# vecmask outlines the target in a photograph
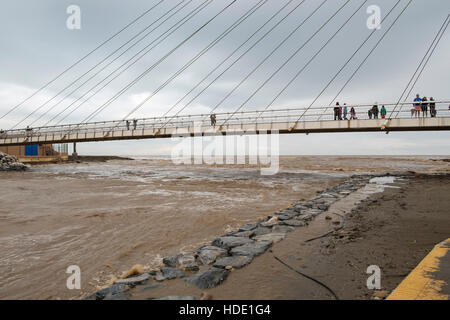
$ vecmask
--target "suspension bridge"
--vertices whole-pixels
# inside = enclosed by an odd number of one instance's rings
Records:
[[[274,1],[268,0],[253,1],[249,8],[212,41],[163,82],[120,120],[106,121],[92,121],[96,117],[171,56],[234,6],[243,5],[242,1],[224,1],[208,0],[204,1],[180,0],[158,17],[149,18],[150,23],[64,87],[56,91],[55,95],[38,105],[9,129],[0,131],[0,146],[7,146],[143,139],[166,138],[177,136],[194,136],[271,133],[289,134],[296,133],[345,132],[372,132],[450,130],[450,99],[433,100],[433,109],[437,111],[432,117],[424,116],[421,110],[419,116],[411,110],[413,102],[408,100],[437,48],[450,23],[450,14],[446,17],[429,46],[424,46],[424,55],[397,101],[376,104],[380,107],[384,105],[388,111],[385,117],[373,119],[367,115],[374,103],[347,104],[348,113],[346,119],[336,120],[334,112],[335,102],[398,22],[412,4],[412,0],[396,0],[381,21],[384,26],[383,31],[371,30],[320,92],[307,107],[273,108],[274,104],[305,71],[317,57],[321,55],[338,34],[343,32],[350,21],[366,7],[368,0],[341,1],[338,7],[334,1],[333,10],[328,9],[325,21],[306,38],[288,58],[281,60],[276,69],[231,112],[219,112],[225,101],[247,81],[304,27],[318,13],[324,11],[333,1],[324,0],[311,7],[307,13],[247,74],[206,114],[189,114],[189,108],[197,98],[217,82],[244,57],[250,55],[264,39],[302,8],[308,0],[297,0],[278,1],[278,8],[259,25],[252,25],[254,32],[242,42],[182,97],[161,116],[135,119],[134,114],[226,37],[235,32],[256,12]],[[196,29],[103,103],[94,108],[81,122],[65,124],[75,112],[165,41],[170,36],[187,24],[213,3],[218,8],[211,17],[204,19]],[[310,42],[330,24],[335,26],[327,39],[314,53],[310,59],[305,61],[270,101],[259,110],[244,110],[252,99],[266,88]],[[6,119],[53,85],[92,55],[139,21],[146,19],[155,8],[167,4],[166,0],[160,0],[127,25],[29,96],[0,116],[0,120]],[[368,52],[328,105],[316,106],[317,102],[355,58],[366,47],[370,48]],[[102,79],[87,89],[82,89],[98,76]],[[379,35],[378,40],[370,47],[368,41]],[[432,105],[428,101],[415,104],[425,105],[429,109]],[[150,34],[158,36],[146,43]],[[62,104],[70,98],[71,102],[67,105]],[[139,50],[136,46],[146,44]],[[355,114],[349,114],[353,107]]]

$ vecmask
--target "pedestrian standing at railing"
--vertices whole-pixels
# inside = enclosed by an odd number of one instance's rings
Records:
[[[424,117],[428,117],[428,103],[424,103],[429,101],[426,99],[428,98],[424,97],[422,99],[421,111],[422,109],[422,116]]]
[[[128,120],[126,122],[126,126],[128,132],[130,129],[130,121]]]
[[[211,125],[211,126],[215,126],[216,124],[216,116],[214,113],[210,115]]]
[[[436,117],[436,105],[434,101],[435,101],[433,97],[430,97],[430,101],[429,105],[430,109],[430,116],[432,117]]]
[[[344,120],[348,120],[347,117],[348,111],[346,103],[344,103],[343,112],[343,116]]]
[[[334,120],[342,120],[341,115],[340,107],[339,102],[336,102],[336,106],[334,108]]]
[[[26,136],[29,137],[32,135],[32,127],[31,129],[28,125],[26,128]]]
[[[383,119],[385,119],[387,112],[385,107],[384,104],[381,108],[380,112],[382,120]]]
[[[413,106],[414,106],[415,114],[416,117],[420,117],[421,105],[422,99],[421,99],[419,94],[417,94],[415,100],[414,98],[414,102],[415,102]]]
[[[372,112],[374,119],[378,119],[378,117],[379,111],[377,101],[374,106],[372,108]]]
[[[369,109],[368,111],[368,115],[369,119],[372,119],[373,111],[373,109]]]
[[[133,122],[133,130],[136,130],[137,128],[137,124],[138,120],[134,119]]]
[[[355,107],[351,107],[350,112],[350,118],[351,120],[355,120],[357,119],[356,116],[356,112],[354,108]]]

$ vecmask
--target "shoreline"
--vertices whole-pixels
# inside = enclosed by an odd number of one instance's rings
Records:
[[[135,160],[132,158],[120,156],[88,156],[78,155],[75,160],[74,156],[69,156],[69,158],[68,162],[70,163],[77,162],[106,162],[112,160]]]
[[[100,290],[84,299],[198,299],[204,297],[220,299],[334,299],[333,295],[308,279],[300,276],[291,270],[299,270],[333,288],[340,299],[384,299],[442,237],[445,230],[435,235],[426,234],[427,240],[417,250],[385,241],[377,236],[383,227],[389,226],[388,221],[378,221],[382,215],[384,220],[391,220],[400,215],[397,211],[405,211],[404,197],[414,197],[409,188],[419,181],[432,184],[437,180],[447,181],[450,174],[419,174],[407,173],[395,175],[368,175],[354,176],[335,187],[325,190],[313,198],[276,213],[258,222],[256,227],[250,223],[233,232],[223,235],[210,244],[228,252],[217,255],[211,246],[207,247],[209,256],[202,253],[202,247],[194,253],[164,258],[165,266],[146,273],[136,271],[123,279],[117,280],[113,286]],[[391,177],[398,180],[380,192],[363,196],[361,192],[368,184],[369,180],[378,177]],[[377,264],[383,272],[381,290],[370,290],[366,289],[367,266]],[[254,243],[234,245],[226,237],[237,237],[247,239],[253,237]],[[272,231],[258,236],[251,235],[252,231],[270,225]],[[200,258],[211,264],[206,265],[198,263]],[[386,238],[395,236],[396,232],[386,233]],[[250,246],[263,243],[263,249]],[[329,195],[339,195],[334,202]],[[296,208],[300,208],[297,213],[291,212]],[[258,291],[265,290],[263,295],[254,291]],[[208,257],[216,262],[207,261]]]
[[[90,295],[85,299],[116,299],[143,298],[140,289],[150,282],[155,282],[151,287],[155,289],[163,287],[165,282],[179,282],[171,290],[179,291],[186,288],[186,285],[202,290],[214,288],[220,290],[221,285],[231,273],[238,269],[251,266],[251,261],[267,254],[267,250],[272,251],[273,247],[291,233],[293,234],[301,229],[307,229],[309,224],[313,224],[317,217],[322,216],[336,203],[363,188],[372,178],[391,176],[388,174],[380,175],[355,175],[334,187],[324,190],[311,199],[298,202],[286,209],[280,211],[254,223],[249,223],[212,241],[211,245],[202,246],[194,252],[163,258],[163,266],[147,273],[134,271],[121,279],[116,279],[115,284]],[[331,233],[343,227],[338,225],[333,227]],[[164,295],[165,290],[152,290],[155,295],[159,291]],[[136,292],[131,294],[129,288]],[[190,294],[188,298],[194,298]],[[146,291],[145,287],[142,291]]]

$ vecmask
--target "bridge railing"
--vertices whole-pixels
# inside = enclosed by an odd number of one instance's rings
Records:
[[[97,133],[106,134],[116,131],[147,130],[161,130],[165,128],[183,128],[195,126],[211,126],[210,114],[198,114],[196,115],[184,115],[124,120],[95,122],[87,123],[40,127],[29,129],[19,129],[0,132],[0,138],[13,137],[35,137],[52,135],[79,134]],[[216,126],[220,126],[225,123],[229,125],[236,124],[263,124],[281,122],[294,123],[304,121],[329,121],[334,119],[334,105],[325,107],[270,109],[262,111],[258,110],[245,111],[233,113],[216,113]],[[409,118],[417,116],[412,111],[414,107],[412,102],[403,102],[399,104],[393,103],[378,103],[379,110],[384,105],[387,111],[387,118]],[[351,117],[350,111],[353,106],[356,113],[356,119],[369,119],[368,111],[373,107],[373,104],[359,104],[357,105],[346,105],[347,109],[347,120]],[[436,117],[450,117],[450,100],[434,101],[436,108]],[[428,117],[430,117],[430,107],[428,101]],[[378,118],[382,118],[379,112]],[[346,106],[341,105],[342,109]]]

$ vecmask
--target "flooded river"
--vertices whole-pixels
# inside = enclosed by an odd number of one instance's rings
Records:
[[[107,283],[109,279],[136,264],[141,264],[148,269],[159,264],[164,256],[191,250],[240,225],[266,216],[296,201],[313,196],[316,192],[337,184],[353,174],[414,171],[426,173],[449,170],[450,164],[434,157],[286,157],[281,159],[279,174],[264,177],[256,167],[229,165],[218,166],[196,165],[176,165],[164,158],[137,158],[133,160],[117,160],[106,162],[75,163],[35,166],[28,172],[0,172],[1,191],[0,198],[0,299],[57,299],[78,298]],[[69,290],[66,286],[66,267],[77,264],[81,270],[81,290]]]

